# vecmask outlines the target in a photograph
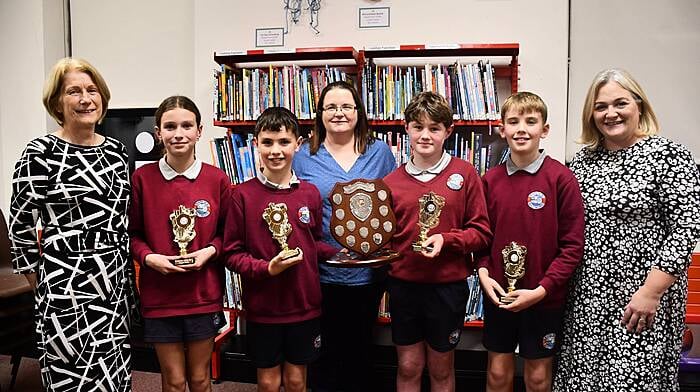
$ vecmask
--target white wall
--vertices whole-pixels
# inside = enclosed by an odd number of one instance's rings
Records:
[[[122,0],[118,1],[104,0],[71,0],[71,17],[73,56],[85,58],[97,68],[106,80],[112,94],[110,108],[138,108],[157,107],[165,97],[176,94],[192,96],[194,83],[193,62],[193,41],[195,26],[193,22],[193,0]]]
[[[285,24],[283,5],[279,0],[260,0],[256,2],[219,0],[200,1],[184,0],[121,1],[95,0],[71,0],[73,56],[86,58],[103,73],[112,91],[111,108],[154,107],[166,96],[177,93],[193,96],[203,113],[210,136],[222,135],[225,131],[211,126],[211,101],[213,52],[217,50],[254,48],[254,28],[280,26]],[[315,35],[308,25],[308,11],[303,14],[301,24],[291,27],[285,41],[287,48],[318,46],[352,45],[359,48],[379,44],[515,42],[521,43],[521,79],[520,88],[535,91],[543,97],[550,107],[550,121],[553,131],[544,147],[558,160],[564,157],[565,136],[568,8],[565,2],[554,0],[533,0],[526,3],[512,0],[436,0],[428,2],[349,0],[345,1],[324,1],[319,16],[319,34]],[[358,7],[377,6],[391,6],[391,28],[360,30],[357,25]],[[210,157],[206,143],[201,143],[199,156]]]
[[[591,78],[600,69],[613,65],[628,68],[644,86],[660,118],[664,134],[691,147],[696,157],[700,156],[700,133],[687,121],[695,111],[695,93],[699,85],[696,69],[700,63],[700,29],[696,21],[700,13],[700,2],[693,0],[656,1],[652,0],[572,0],[571,53],[570,82],[567,86],[568,15],[567,2],[558,0],[445,0],[417,1],[325,0],[319,15],[319,35],[315,35],[308,26],[308,11],[303,14],[301,24],[291,27],[285,41],[287,48],[348,45],[359,47],[381,44],[520,42],[520,89],[539,93],[549,105],[552,131],[544,147],[560,161],[580,147],[571,142],[579,135],[581,102]],[[73,53],[94,63],[106,77],[113,94],[111,108],[154,107],[165,97],[177,93],[193,96],[202,111],[208,136],[222,135],[225,130],[211,126],[213,52],[217,50],[254,48],[254,28],[284,26],[284,10],[280,0],[237,1],[227,0],[153,0],[147,1],[71,0]],[[27,141],[46,132],[47,120],[40,99],[45,72],[64,52],[61,33],[56,31],[62,23],[61,0],[0,0],[0,33],[2,37],[0,67],[0,208],[8,209],[14,163]],[[357,7],[391,6],[391,28],[360,30],[357,26]],[[206,159],[210,156],[206,143],[200,143],[200,155]]]
[[[285,36],[285,48],[352,45],[357,48],[381,44],[500,43],[520,42],[521,90],[530,90],[541,95],[549,107],[552,132],[545,144],[547,151],[557,159],[563,160],[565,145],[568,25],[568,2],[556,0],[467,0],[391,1],[347,0],[343,1],[323,1],[319,17],[320,34],[315,35],[308,25],[308,11],[304,11],[301,23],[290,28],[290,33]],[[216,66],[213,60],[213,52],[218,50],[253,49],[255,45],[255,28],[284,26],[285,21],[282,0],[238,1],[195,1],[195,23],[194,65],[195,98],[205,118],[212,118],[212,71]],[[386,29],[358,29],[358,7],[391,6],[391,27]],[[210,156],[208,146],[202,145],[202,156]],[[225,133],[221,128],[211,132],[217,135]]]
[[[0,52],[0,117],[0,207],[6,215],[9,209],[11,190],[11,182],[14,166],[24,147],[31,139],[44,135],[47,131],[47,118],[41,100],[45,72],[59,58],[63,57],[63,4],[61,0],[1,0],[0,5],[0,37],[3,37]]]
[[[568,127],[569,131],[567,154],[569,158],[581,147],[573,142],[579,136],[581,127],[581,112],[586,92],[595,74],[604,68],[615,67],[627,69],[645,90],[661,124],[661,134],[689,147],[700,164],[700,131],[694,119],[698,111],[700,52],[700,0],[672,0],[668,1],[640,0],[632,2],[625,0],[572,0],[570,96]]]

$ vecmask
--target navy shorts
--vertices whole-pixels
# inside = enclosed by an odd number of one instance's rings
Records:
[[[389,281],[389,298],[391,318],[392,338],[393,343],[397,345],[411,345],[424,341],[434,350],[440,352],[447,352],[454,349],[459,342],[464,321],[468,291],[466,281],[460,281],[451,283],[431,284],[408,282],[392,278]]]
[[[555,355],[560,346],[563,315],[563,310],[545,310],[529,308],[519,312],[515,312],[500,309],[485,297],[484,302],[484,318],[483,345],[487,350],[498,353],[513,353],[519,345],[519,355],[526,359],[537,359],[551,357]]]
[[[316,360],[320,354],[321,342],[320,318],[316,318],[296,323],[280,324],[257,323],[246,320],[246,330],[247,352],[255,368],[271,368],[286,362],[296,365],[306,365]]]
[[[187,342],[206,339],[217,335],[219,329],[225,325],[226,321],[222,312],[209,313],[157,318],[144,318],[144,341],[148,343],[164,343]]]

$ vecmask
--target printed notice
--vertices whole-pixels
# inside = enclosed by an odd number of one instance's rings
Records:
[[[369,8],[359,8],[359,28],[375,28],[390,27],[390,7],[371,7]]]
[[[260,28],[256,29],[256,36],[255,47],[279,47],[284,46],[284,28],[280,27],[281,28]]]

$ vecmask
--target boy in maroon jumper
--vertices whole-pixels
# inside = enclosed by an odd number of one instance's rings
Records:
[[[397,221],[397,229],[391,245],[404,256],[391,266],[389,287],[392,322],[392,340],[397,347],[398,361],[397,390],[419,390],[423,368],[427,364],[433,391],[454,390],[454,349],[459,341],[464,318],[467,296],[466,278],[472,272],[471,253],[487,246],[491,236],[482,185],[476,170],[470,164],[443,151],[444,142],[453,132],[451,108],[443,97],[429,91],[415,96],[405,111],[406,131],[409,136],[413,154],[410,160],[383,179],[393,191],[393,206]],[[439,216],[439,224],[429,232],[422,251],[414,252],[412,244],[419,238],[419,199],[432,191],[445,201]]]
[[[485,317],[483,344],[489,350],[487,391],[512,391],[515,362],[514,351],[519,345],[519,355],[525,359],[524,375],[527,391],[551,391],[552,359],[559,346],[562,317],[568,282],[583,255],[584,236],[583,205],[577,180],[567,167],[547,156],[539,147],[541,139],[548,135],[547,107],[538,95],[521,91],[505,100],[501,113],[503,125],[499,135],[506,140],[511,151],[507,162],[488,171],[483,179],[491,226],[494,236],[490,251],[478,259],[480,281],[485,293],[484,305]],[[503,249],[512,242],[525,247],[524,276],[516,281],[516,290],[506,294],[507,281],[504,275]]]
[[[281,384],[288,391],[306,391],[306,365],[318,357],[321,344],[320,327],[321,295],[317,263],[334,255],[338,250],[322,242],[322,201],[318,188],[307,182],[298,180],[291,169],[292,160],[301,143],[298,123],[295,115],[285,108],[273,107],[265,110],[257,120],[254,141],[258,149],[262,167],[259,176],[235,187],[224,238],[226,266],[241,275],[243,282],[243,304],[246,311],[248,352],[257,370],[258,391],[279,391]],[[270,203],[285,203],[291,231],[287,236],[286,241],[290,249],[300,248],[301,253],[291,258],[283,258],[279,242],[275,240],[263,215]]]

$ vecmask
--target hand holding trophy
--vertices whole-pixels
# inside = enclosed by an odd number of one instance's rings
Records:
[[[290,249],[287,243],[287,238],[291,233],[292,227],[288,220],[287,209],[287,205],[284,203],[269,203],[262,216],[267,223],[268,227],[271,232],[274,239],[278,241],[282,249],[281,255],[282,260],[290,259],[302,254],[301,248]]]
[[[507,289],[508,293],[515,291],[515,282],[524,276],[525,268],[525,259],[527,252],[526,247],[514,242],[510,242],[502,251],[504,266],[504,273],[507,279],[508,283]],[[514,303],[515,299],[511,297],[502,297],[500,302],[504,304]]]
[[[420,229],[419,237],[412,245],[413,251],[420,252],[432,252],[433,248],[430,246],[424,246],[424,244],[427,240],[429,230],[438,226],[440,221],[439,217],[445,204],[445,198],[431,191],[430,193],[422,196],[419,200],[419,220],[418,224]]]
[[[174,241],[179,245],[179,252],[181,257],[171,260],[171,263],[176,266],[190,265],[195,263],[195,257],[184,257],[187,253],[187,245],[195,238],[196,234],[194,229],[196,213],[195,208],[188,208],[180,204],[178,208],[169,215],[174,235]]]

